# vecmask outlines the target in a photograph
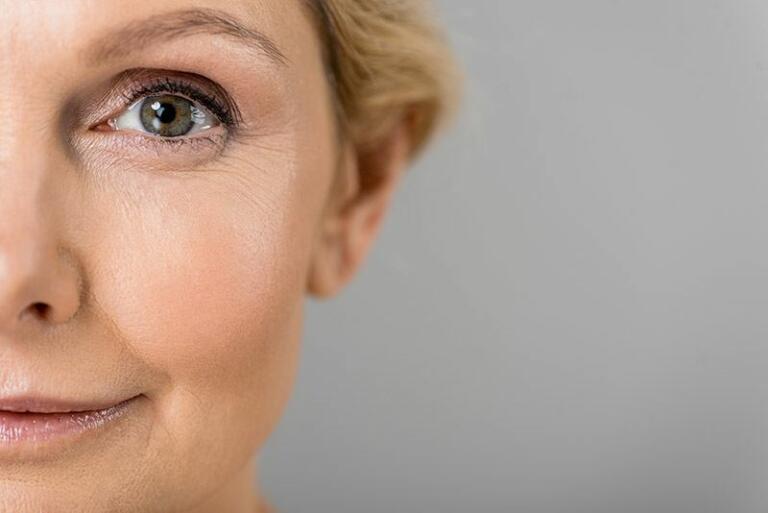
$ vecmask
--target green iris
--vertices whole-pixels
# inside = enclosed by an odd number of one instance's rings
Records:
[[[140,119],[143,126],[148,132],[161,136],[170,137],[186,135],[195,126],[193,102],[182,97],[169,95],[147,97],[142,103],[140,109]]]

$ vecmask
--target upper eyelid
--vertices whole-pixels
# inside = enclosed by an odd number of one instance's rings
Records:
[[[240,110],[226,97],[222,101],[194,85],[169,78],[163,78],[162,82],[156,81],[149,84],[140,84],[126,94],[122,93],[127,103],[131,105],[140,98],[153,95],[166,94],[182,96],[191,101],[200,103],[219,118],[222,123],[228,126],[235,126],[241,122]]]
[[[115,75],[104,86],[103,92],[87,94],[72,99],[66,109],[66,124],[75,123],[76,118],[80,120],[79,124],[89,131],[101,131],[108,122],[118,116],[144,94],[161,93],[178,95],[197,102],[205,97],[217,99],[216,105],[223,105],[230,118],[231,124],[227,125],[218,112],[214,112],[230,134],[234,136],[241,128],[246,126],[237,102],[222,85],[205,76],[192,72],[160,68],[129,68]],[[201,102],[204,107],[211,111],[211,105]],[[98,99],[93,101],[95,94]]]

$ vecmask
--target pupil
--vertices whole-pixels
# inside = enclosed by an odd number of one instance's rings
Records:
[[[168,124],[172,122],[176,117],[176,108],[172,104],[168,103],[162,103],[159,108],[155,109],[157,119],[164,124]]]

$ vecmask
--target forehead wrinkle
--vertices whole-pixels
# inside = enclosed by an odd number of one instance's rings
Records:
[[[85,61],[91,64],[96,64],[129,55],[151,45],[202,34],[225,36],[249,47],[266,56],[278,65],[285,65],[288,61],[285,55],[269,37],[254,28],[249,28],[227,13],[214,9],[191,9],[158,14],[148,18],[134,21],[123,27],[98,39],[85,49],[82,55]]]

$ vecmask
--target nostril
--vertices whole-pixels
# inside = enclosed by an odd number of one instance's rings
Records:
[[[31,305],[31,309],[41,318],[45,318],[50,308],[48,304],[40,302],[37,302]]]

